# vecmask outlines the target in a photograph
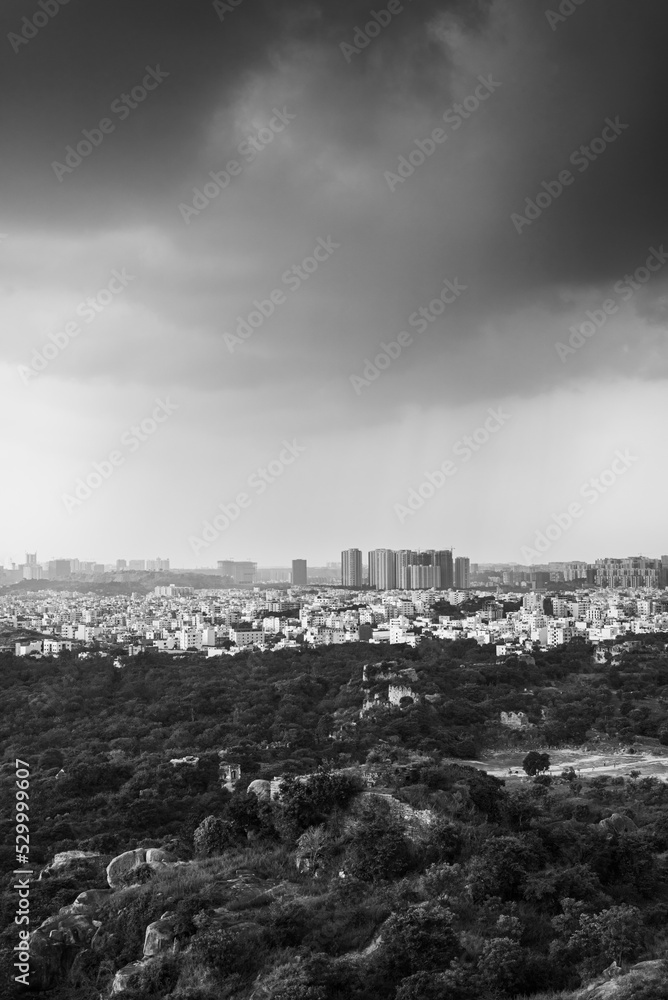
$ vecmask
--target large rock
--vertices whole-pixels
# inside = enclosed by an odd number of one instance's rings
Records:
[[[668,995],[668,963],[664,960],[650,960],[638,964],[631,968],[626,974],[610,976],[610,969],[604,975],[584,988],[577,991],[573,996],[573,1000],[631,1000],[638,995],[645,995],[645,990],[651,986],[654,991],[651,996]],[[660,986],[663,992],[659,992]]]
[[[165,952],[177,950],[177,944],[175,930],[176,914],[168,911],[158,920],[150,924],[146,928],[143,951],[144,958],[149,958]]]
[[[97,852],[86,852],[78,850],[56,853],[53,859],[42,871],[39,876],[39,880],[56,876],[61,876],[88,866],[95,867],[103,865],[102,855]]]
[[[138,986],[140,982],[141,974],[148,964],[143,961],[136,961],[125,966],[116,973],[112,984],[111,993],[113,995]]]
[[[261,801],[269,801],[271,796],[271,782],[267,780],[257,779],[250,783],[247,789],[247,793],[253,793]]]
[[[84,948],[88,947],[101,924],[99,920],[94,919],[95,910],[92,906],[81,908],[76,913],[74,904],[60,909],[59,913],[47,919],[30,935],[29,942],[31,965],[31,987],[39,991],[52,988],[71,966],[78,953]]]
[[[611,833],[631,832],[636,830],[637,826],[629,817],[619,813],[614,813],[610,816],[600,821],[599,826]]]
[[[81,892],[76,898],[72,906],[80,910],[84,908],[97,910],[100,906],[103,903],[110,897],[111,893],[109,889],[92,889]]]
[[[146,850],[145,862],[150,864],[155,863],[170,863],[173,859],[171,854],[167,851],[161,848],[150,848]]]
[[[127,875],[144,864],[161,865],[171,862],[171,855],[166,851],[160,848],[138,849],[127,851],[116,857],[110,862],[106,869],[107,880],[110,887],[114,889],[124,886]]]

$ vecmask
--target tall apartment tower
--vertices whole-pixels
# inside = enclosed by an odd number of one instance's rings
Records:
[[[470,583],[470,561],[468,557],[456,557],[454,565],[454,585],[456,589],[469,589]]]
[[[26,565],[31,566],[35,566],[37,563],[37,555],[35,552],[34,554],[26,553]]]
[[[440,567],[440,585],[441,589],[448,589],[452,588],[454,581],[453,556],[451,550],[437,550],[434,555],[435,565]]]
[[[407,590],[411,588],[410,573],[410,566],[416,562],[416,553],[411,550],[397,550],[395,553],[395,563],[396,585],[397,589]]]
[[[391,590],[396,588],[395,554],[393,550],[387,549],[377,549],[368,552],[369,578],[369,585],[380,591]]]
[[[304,559],[296,559],[292,561],[292,586],[307,586],[307,561]]]
[[[341,554],[341,581],[343,586],[357,587],[363,585],[362,570],[362,554],[360,549],[354,548],[353,549],[343,550]]]

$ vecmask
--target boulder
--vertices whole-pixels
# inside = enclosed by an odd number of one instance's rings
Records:
[[[67,906],[56,915],[47,919],[30,935],[29,944],[31,963],[31,987],[39,991],[49,989],[56,984],[58,980],[71,966],[78,952],[89,945],[101,924],[92,918],[92,912],[64,912],[72,909]]]
[[[271,796],[271,782],[267,780],[257,779],[250,783],[247,789],[247,793],[253,793],[261,801],[269,801]]]
[[[139,848],[122,853],[113,859],[105,869],[109,886],[113,889],[123,886],[127,875],[144,864],[160,867],[172,861],[171,855],[162,848]]]
[[[156,862],[169,863],[173,861],[172,855],[167,851],[161,848],[150,848],[146,850],[145,862],[151,864]]]
[[[143,961],[136,961],[125,966],[116,973],[112,984],[111,993],[113,995],[135,987],[139,985],[142,972],[146,967],[147,963]]]
[[[631,832],[636,830],[637,826],[629,817],[619,813],[614,813],[610,816],[600,821],[599,826],[611,833]]]
[[[103,866],[102,856],[97,852],[88,852],[77,850],[56,853],[53,859],[42,871],[39,876],[39,880],[51,877],[64,875],[79,869],[83,866],[91,866],[92,867]]]
[[[108,884],[112,889],[116,889],[124,884],[125,876],[140,865],[146,862],[146,849],[139,848],[134,850],[127,851],[113,858],[107,867],[106,871]]]
[[[176,914],[168,911],[158,920],[148,925],[146,929],[143,950],[143,958],[149,958],[165,952],[177,950],[177,945],[175,931]]]
[[[110,890],[104,889],[92,889],[81,892],[76,898],[71,906],[80,909],[90,909],[97,910],[111,895]]]

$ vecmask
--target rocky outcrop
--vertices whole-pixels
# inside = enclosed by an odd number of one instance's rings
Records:
[[[271,797],[271,782],[267,780],[257,779],[250,783],[247,789],[247,793],[253,793],[261,801],[269,801]]]
[[[153,848],[147,849],[140,848],[133,850],[127,851],[116,857],[110,862],[106,869],[106,875],[109,886],[113,889],[119,888],[126,884],[127,875],[144,864],[154,865],[160,867],[167,863],[172,862],[172,857],[168,852],[160,848]]]
[[[600,821],[598,825],[603,829],[611,833],[631,832],[636,830],[637,826],[629,817],[619,813],[614,813],[610,816]]]
[[[60,909],[58,913],[44,921],[30,936],[29,945],[31,964],[31,988],[38,991],[50,989],[66,973],[81,950],[89,946],[101,925],[101,921],[95,918],[102,904],[109,896],[108,890],[88,890],[79,894],[73,903]]]
[[[77,850],[56,853],[53,859],[40,873],[39,880],[68,874],[80,871],[82,867],[104,870],[104,857],[97,852],[88,852]]]
[[[239,869],[220,884],[228,897],[225,905],[213,910],[208,919],[208,927],[225,927],[233,935],[251,936],[263,934],[263,926],[250,919],[244,919],[239,911],[267,906],[276,901],[294,896],[298,890],[291,884],[277,880],[263,879],[250,870]],[[164,954],[179,950],[179,943],[175,931],[177,915],[169,910],[158,920],[148,925],[145,934],[142,959],[126,965],[115,974],[111,991],[112,996],[137,987],[141,982],[143,976]]]
[[[111,990],[112,995],[120,993],[139,985],[142,973],[146,967],[145,961],[136,961],[125,966],[116,973],[113,982]]]
[[[668,963],[664,960],[653,960],[639,963],[633,967],[625,974],[618,974],[617,970],[613,970],[612,976],[609,969],[594,982],[576,992],[573,996],[573,1000],[630,1000],[639,995],[643,995],[646,988],[653,986],[656,990],[656,996],[663,995],[668,996]],[[661,994],[658,988],[663,988],[665,992]]]
[[[176,951],[178,946],[175,931],[176,914],[168,911],[159,919],[148,925],[146,929],[143,951],[144,958],[149,958],[168,951]]]

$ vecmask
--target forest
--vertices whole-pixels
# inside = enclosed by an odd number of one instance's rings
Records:
[[[108,997],[118,971],[136,965],[112,994],[126,1000],[163,997],[172,1000],[418,1000],[503,1000],[516,997],[571,997],[603,974],[625,983],[631,968],[648,971],[627,996],[656,1000],[668,994],[664,957],[668,940],[668,786],[654,777],[577,777],[573,771],[502,780],[466,763],[504,746],[547,754],[559,746],[659,747],[668,745],[668,660],[665,636],[657,634],[613,663],[598,663],[584,641],[497,662],[494,649],[470,641],[435,641],[383,651],[360,644],[214,658],[142,654],[115,667],[106,659],[0,657],[2,781],[2,982],[12,982],[12,950],[17,941],[14,830],[15,760],[30,765],[31,932],[81,894],[95,892],[94,936],[59,953],[57,974],[35,979],[48,1000]],[[119,854],[160,848],[170,863],[140,864],[110,890],[104,867]],[[381,698],[390,674],[408,678],[412,696],[393,706]],[[147,927],[167,923],[169,945],[141,958]],[[525,712],[530,728],[514,731],[500,724],[501,712]],[[223,787],[220,762],[240,767],[241,779]],[[280,791],[272,799],[246,789],[271,780]],[[54,856],[75,850],[86,854],[54,867]]]

